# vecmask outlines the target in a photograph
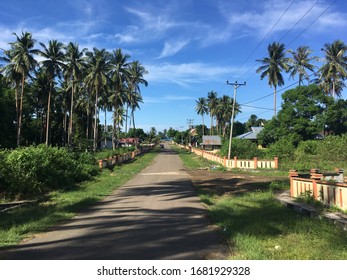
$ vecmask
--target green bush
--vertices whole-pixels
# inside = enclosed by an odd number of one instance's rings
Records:
[[[280,161],[287,160],[293,160],[294,157],[295,147],[292,142],[285,138],[282,138],[276,142],[272,144],[268,147],[267,152],[268,157],[273,157],[277,156],[278,157]]]
[[[51,190],[68,188],[77,183],[88,179],[92,176],[97,174],[98,168],[94,157],[85,153],[77,154],[65,148],[47,147],[44,144],[39,146],[16,149],[9,153],[5,160],[4,177],[4,183],[7,187],[7,191],[13,194],[30,195],[44,193]]]
[[[232,141],[231,150],[231,157],[235,157],[235,156],[241,159],[251,159],[260,155],[261,151],[258,149],[256,144],[248,140],[234,138]],[[219,153],[221,156],[227,156],[228,154],[229,144],[228,140],[224,140],[222,144],[222,146]]]

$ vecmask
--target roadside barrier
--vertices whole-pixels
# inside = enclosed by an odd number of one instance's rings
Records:
[[[323,202],[322,204],[330,206],[335,206],[344,210],[347,210],[347,177],[344,177],[344,169],[336,169],[334,173],[324,174],[320,173],[318,169],[311,169],[309,174],[300,174],[295,170],[289,170],[290,184],[290,193],[291,197],[310,197],[317,201]]]
[[[278,169],[278,157],[275,157],[274,160],[261,160],[256,157],[252,159],[239,159],[235,157],[231,159],[227,159],[226,157],[222,157],[212,152],[207,151],[192,147],[185,146],[179,145],[180,147],[190,151],[208,160],[216,162],[222,165],[228,169],[238,168],[241,169]]]

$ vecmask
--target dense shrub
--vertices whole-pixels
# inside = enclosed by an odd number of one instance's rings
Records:
[[[248,140],[234,138],[232,141],[231,150],[231,157],[235,157],[235,156],[241,159],[252,159],[252,158],[260,156],[261,152],[262,151],[258,149],[256,144]],[[221,156],[227,156],[228,154],[229,144],[228,140],[225,139],[222,144],[222,146],[219,153]]]
[[[98,172],[96,162],[94,157],[85,153],[77,154],[64,148],[48,147],[41,145],[37,147],[29,147],[14,150],[7,155],[3,162],[5,166],[3,169],[2,176],[8,192],[16,194],[21,194],[25,195],[43,193],[51,190],[71,187],[74,184],[90,178]]]
[[[292,142],[285,138],[281,138],[281,139],[274,143],[269,146],[267,150],[267,156],[270,158],[277,156],[278,157],[280,161],[287,160],[293,160],[294,157],[295,147]]]

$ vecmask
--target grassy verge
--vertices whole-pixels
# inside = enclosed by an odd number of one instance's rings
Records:
[[[79,211],[87,207],[104,198],[126,182],[152,162],[157,153],[155,152],[149,152],[137,158],[132,162],[117,166],[112,170],[105,169],[99,176],[95,177],[92,181],[86,182],[72,189],[63,191],[56,191],[50,193],[47,201],[30,206],[25,206],[0,213],[0,248],[2,248],[16,244],[29,235],[42,231],[56,224],[74,216]]]
[[[281,205],[274,197],[274,191],[285,188],[285,186],[275,182],[268,184],[260,183],[257,190],[235,195],[231,194],[220,196],[212,191],[205,192],[201,189],[199,192],[202,200],[208,204],[209,214],[215,224],[219,225],[229,244],[232,251],[231,259],[284,260],[310,260],[325,259],[329,260],[342,259],[347,259],[347,244],[346,231],[326,220],[319,220],[301,216],[296,212]],[[180,152],[180,156],[187,168],[201,167],[207,164],[198,157]]]

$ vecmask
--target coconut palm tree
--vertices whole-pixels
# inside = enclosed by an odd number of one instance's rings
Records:
[[[299,77],[299,86],[303,85],[302,84],[303,79],[305,79],[309,82],[309,76],[305,70],[314,71],[315,66],[309,62],[313,60],[317,60],[317,57],[309,57],[309,56],[313,51],[308,48],[310,47],[306,46],[299,46],[296,51],[290,50],[287,51],[292,54],[292,58],[289,58],[289,62],[290,68],[289,66],[290,77],[294,78],[297,74]]]
[[[331,85],[327,87],[330,88],[329,92],[335,99],[335,96],[339,96],[341,92],[337,90],[338,88],[338,84],[344,83],[343,82],[347,77],[346,68],[347,70],[347,54],[346,56],[347,46],[340,40],[335,40],[332,44],[326,43],[322,50],[325,54],[325,64],[319,69],[320,75],[320,80]]]
[[[102,88],[111,82],[108,74],[110,71],[110,54],[104,49],[100,50],[96,48],[93,48],[93,52],[87,52],[86,54],[88,58],[87,65],[87,74],[84,80],[86,84],[86,86],[90,88],[95,95],[95,110],[94,129],[93,146],[93,150],[96,151],[98,138],[97,132],[98,130],[98,104],[99,94]]]
[[[232,112],[233,102],[233,98],[230,97],[226,95],[221,96],[223,97],[217,99],[216,113],[215,113],[218,123],[221,128],[223,132],[222,131],[223,138],[226,134],[226,132],[227,126],[231,124]],[[236,101],[235,103],[234,112],[235,115],[240,112],[240,106]]]
[[[131,114],[133,126],[134,131],[136,134],[135,125],[135,114],[134,116],[135,111],[137,108],[140,109],[140,107],[139,103],[143,103],[143,99],[140,93],[139,92],[135,92],[132,97],[131,103],[129,104],[131,109]]]
[[[202,128],[203,136],[205,135],[204,130],[205,125],[204,124],[204,115],[208,113],[208,107],[207,100],[205,98],[201,97],[197,100],[196,101],[196,106],[195,110],[197,113],[197,114],[202,116]]]
[[[45,59],[41,63],[48,75],[50,80],[50,87],[48,96],[47,109],[46,133],[46,140],[45,142],[47,146],[49,143],[50,118],[51,96],[53,89],[54,91],[55,78],[60,76],[65,65],[63,62],[65,59],[65,55],[63,51],[64,45],[56,40],[50,40],[47,47],[44,43],[40,43],[44,51],[39,50],[37,53]]]
[[[284,85],[284,80],[281,72],[284,70],[287,71],[289,70],[289,64],[288,66],[289,60],[285,56],[285,44],[281,43],[274,42],[268,46],[268,57],[262,58],[264,59],[255,60],[263,65],[256,70],[256,73],[261,73],[261,80],[267,77],[268,79],[268,83],[270,87],[274,87],[274,116],[276,116],[276,96],[277,86],[281,86]]]
[[[120,136],[120,131],[121,131],[120,127],[123,126],[125,119],[125,111],[124,107],[118,107],[116,111],[117,111],[115,115],[116,115],[115,123],[116,125],[116,131],[118,131],[118,139]]]
[[[0,56],[0,61],[3,61],[7,63],[4,67],[0,68],[0,72],[4,75],[6,81],[14,88],[15,100],[16,113],[17,129],[18,129],[19,108],[18,99],[18,94],[20,86],[21,80],[21,75],[20,73],[16,71],[15,66],[12,62],[11,54],[12,54],[11,50],[2,50],[5,56],[1,57]]]
[[[134,61],[130,63],[126,69],[126,73],[127,95],[127,100],[126,127],[126,133],[127,131],[127,123],[128,107],[136,107],[136,99],[140,98],[142,99],[141,95],[140,84],[145,84],[143,85],[148,86],[148,82],[143,78],[144,75],[148,73],[143,65],[138,61]]]
[[[27,78],[31,72],[37,64],[36,60],[34,59],[34,55],[37,51],[34,47],[36,41],[32,38],[32,34],[28,32],[22,32],[21,36],[19,36],[15,33],[12,34],[16,36],[16,41],[11,43],[10,42],[11,47],[10,51],[11,53],[10,58],[13,65],[13,71],[20,74],[21,78],[21,92],[19,106],[18,122],[17,133],[17,146],[20,146],[21,136],[22,119],[23,111],[23,103],[25,83]]]
[[[211,92],[208,92],[208,95],[207,99],[209,112],[211,118],[211,122],[210,135],[214,134],[213,133],[213,119],[215,115],[217,104],[217,92],[213,91],[209,91]]]
[[[47,107],[48,95],[50,88],[50,82],[51,84],[50,78],[47,72],[44,68],[40,68],[36,73],[34,81],[32,85],[32,95],[33,99],[35,99],[37,105],[36,110],[36,116],[39,121],[40,118],[41,126],[40,135],[39,139],[39,143],[43,143],[45,135],[45,115],[47,120]]]
[[[73,142],[73,118],[74,100],[74,96],[76,92],[76,84],[80,83],[83,77],[83,73],[85,69],[86,65],[86,60],[84,55],[87,50],[85,47],[81,51],[78,44],[70,42],[66,47],[66,51],[65,58],[66,65],[64,73],[65,78],[67,81],[71,81],[71,97],[70,112],[70,116],[68,134],[68,145],[71,146],[73,145],[72,140]]]
[[[113,89],[113,93],[110,98],[113,104],[113,132],[112,136],[113,150],[115,149],[115,143],[116,121],[118,117],[117,114],[119,108],[123,107],[126,100],[126,92],[125,85],[127,72],[126,69],[128,66],[127,60],[131,57],[128,55],[123,53],[121,49],[117,49],[112,52],[112,56],[110,62],[112,66],[111,75]]]

